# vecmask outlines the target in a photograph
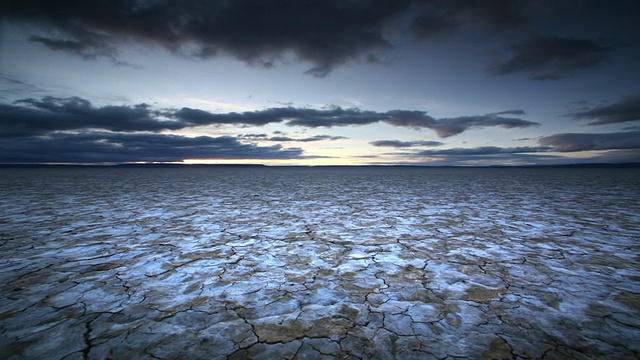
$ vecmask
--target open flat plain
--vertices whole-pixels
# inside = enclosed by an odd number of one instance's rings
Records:
[[[640,169],[421,169],[399,168],[280,168],[52,169],[0,169],[0,359],[483,359],[628,359],[640,357]]]

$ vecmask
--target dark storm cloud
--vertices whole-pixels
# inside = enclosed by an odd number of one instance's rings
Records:
[[[628,122],[640,120],[640,92],[623,98],[618,101],[608,105],[597,106],[591,109],[581,112],[568,115],[573,119],[578,120],[594,120],[587,125],[599,125]]]
[[[239,113],[235,112],[217,114],[198,109],[185,108],[177,109],[154,110],[146,104],[95,107],[88,100],[77,97],[66,98],[46,97],[42,99],[28,99],[20,100],[11,105],[0,105],[0,134],[4,137],[37,135],[55,131],[100,129],[118,132],[175,130],[191,127],[210,125],[249,125],[258,126],[275,123],[313,128],[322,127],[365,125],[382,122],[390,125],[415,129],[432,129],[441,137],[447,137],[459,134],[469,129],[487,127],[520,128],[540,125],[536,123],[517,118],[505,117],[495,114],[436,119],[421,111],[395,110],[384,112],[365,111],[356,108],[346,109],[335,106],[322,109],[296,108],[291,107],[266,109]],[[327,138],[312,138],[295,141],[314,141],[331,139]]]
[[[203,136],[192,138],[175,135],[153,134],[135,134],[96,132],[78,134],[60,133],[52,133],[46,136],[17,139],[0,139],[0,163],[70,162],[75,163],[108,162],[134,162],[139,161],[154,162],[180,161],[184,159],[295,159],[304,158],[301,148],[283,148],[279,145],[264,147],[240,143],[235,137],[211,137]]]
[[[571,152],[595,150],[640,149],[640,131],[629,131],[627,132],[605,133],[562,133],[543,137],[538,140],[539,144],[552,147],[553,151],[564,152]]]
[[[88,59],[106,58],[119,65],[127,65],[119,56],[119,48],[125,44],[140,43],[160,46],[176,54],[196,58],[208,58],[220,55],[230,55],[244,62],[269,67],[286,62],[289,55],[312,65],[307,72],[318,77],[325,76],[337,67],[353,61],[380,62],[380,52],[394,47],[391,41],[408,30],[419,39],[428,39],[441,35],[447,35],[473,24],[491,32],[513,30],[528,33],[537,26],[545,26],[549,17],[561,16],[567,28],[578,23],[578,32],[591,22],[604,33],[615,30],[611,20],[632,24],[637,21],[632,14],[638,10],[633,2],[615,1],[605,6],[598,2],[581,2],[582,12],[575,10],[575,3],[567,1],[540,2],[521,0],[376,0],[366,1],[320,0],[313,1],[287,0],[270,1],[246,0],[222,1],[180,0],[136,1],[132,0],[92,1],[9,0],[1,3],[0,10],[6,20],[30,25],[34,32],[28,38],[53,50],[66,52]],[[568,72],[599,64],[610,49],[592,40],[555,37],[551,34],[513,47],[511,57],[493,65],[493,74],[504,74],[522,71],[530,72],[533,78],[544,80],[563,78]],[[572,19],[575,15],[607,13],[608,17]]]
[[[336,67],[350,60],[370,58],[374,50],[391,47],[383,32],[387,24],[409,9],[413,1],[404,0],[344,1],[340,0],[310,1],[289,0],[271,1],[239,0],[230,1],[168,0],[144,1],[83,1],[16,0],[5,2],[1,9],[6,18],[38,25],[54,30],[61,35],[34,35],[32,39],[52,49],[71,52],[86,58],[104,56],[115,58],[118,52],[110,46],[132,41],[158,44],[176,53],[205,58],[226,53],[249,63],[270,66],[291,51],[300,59],[314,64],[308,72],[316,76],[324,76]]]
[[[521,72],[528,73],[533,80],[554,80],[563,78],[575,71],[595,66],[603,62],[613,49],[591,39],[567,38],[549,36],[534,38],[528,41],[511,47],[511,55],[508,59],[499,60],[489,66],[488,70],[495,75],[502,75]]]
[[[385,147],[404,148],[413,147],[426,146],[431,147],[444,145],[444,142],[434,141],[411,141],[389,140],[379,140],[370,142],[371,145],[378,147]]]

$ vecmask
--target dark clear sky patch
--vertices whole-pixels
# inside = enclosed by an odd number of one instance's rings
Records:
[[[469,25],[480,25],[492,31],[501,30],[508,30],[518,27],[527,21],[526,8],[528,2],[517,0],[486,0],[482,1],[466,0],[437,0],[419,2],[420,13],[413,21],[410,26],[411,31],[419,38],[430,38],[452,33],[462,27]]]

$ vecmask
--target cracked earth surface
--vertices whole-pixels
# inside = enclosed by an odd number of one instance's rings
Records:
[[[579,358],[631,359],[640,357],[640,174],[639,170],[513,169],[212,169],[0,169],[0,359],[316,359]]]

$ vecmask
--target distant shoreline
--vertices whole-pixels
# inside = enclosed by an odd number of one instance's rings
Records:
[[[275,165],[253,164],[159,164],[155,163],[151,164],[115,164],[111,165],[91,164],[0,164],[0,168],[458,168],[462,169],[469,168],[482,168],[486,169],[501,168],[575,168],[640,168],[640,162],[633,162],[629,163],[583,163],[548,165],[498,165],[476,166],[430,165],[311,165]]]

